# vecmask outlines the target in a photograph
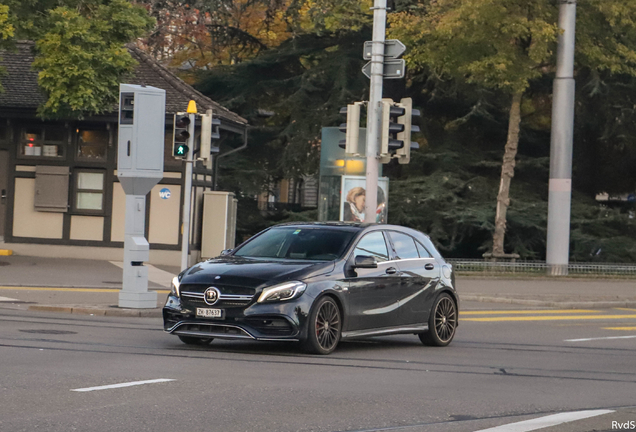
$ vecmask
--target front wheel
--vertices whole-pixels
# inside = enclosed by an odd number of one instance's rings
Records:
[[[340,311],[334,300],[329,297],[322,297],[316,304],[309,317],[307,337],[303,342],[304,349],[310,353],[326,355],[334,351],[340,340],[341,336],[342,323]]]
[[[202,346],[210,344],[212,342],[213,338],[201,338],[197,337],[187,336],[178,335],[178,338],[184,343],[188,345],[197,345]]]
[[[425,333],[419,334],[420,339],[424,345],[435,346],[447,346],[452,340],[455,334],[458,320],[457,308],[452,298],[446,293],[442,293],[435,301],[429,317],[428,325],[430,329]]]

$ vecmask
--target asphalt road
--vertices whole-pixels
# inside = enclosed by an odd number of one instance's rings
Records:
[[[160,319],[84,316],[0,309],[0,366],[0,431],[255,431],[402,431],[406,432],[477,431],[504,425],[498,432],[536,430],[536,426],[555,424],[546,431],[610,431],[636,420],[636,309],[580,310],[523,309],[512,306],[465,302],[456,339],[448,348],[423,347],[416,336],[396,336],[345,342],[331,356],[310,356],[299,353],[295,345],[215,340],[209,347],[191,347],[162,332]],[[98,387],[135,382],[127,387]]]

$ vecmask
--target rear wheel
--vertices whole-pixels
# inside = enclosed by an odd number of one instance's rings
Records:
[[[429,329],[426,333],[419,334],[420,339],[424,345],[435,346],[447,346],[452,340],[456,331],[458,316],[456,305],[448,293],[442,293],[435,301],[429,317],[428,325]]]
[[[317,303],[310,314],[309,318],[307,338],[303,342],[303,347],[307,352],[326,355],[334,351],[340,340],[341,336],[342,321],[340,311],[334,300],[329,297],[322,297]]]
[[[188,345],[198,345],[200,346],[207,345],[212,342],[213,338],[201,338],[197,337],[187,336],[178,335],[178,338],[184,343]]]

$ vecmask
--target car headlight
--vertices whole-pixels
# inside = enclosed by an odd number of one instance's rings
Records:
[[[171,290],[170,295],[176,297],[180,297],[179,286],[180,288],[180,281],[178,276],[175,276],[172,280],[171,286]]]
[[[258,299],[258,303],[289,300],[300,296],[305,290],[307,285],[305,283],[297,281],[290,282],[287,282],[269,287],[264,289]]]

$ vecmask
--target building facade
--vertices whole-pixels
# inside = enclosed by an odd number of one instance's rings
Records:
[[[46,99],[37,86],[37,72],[31,68],[34,56],[34,45],[29,42],[19,42],[16,51],[2,52],[0,65],[7,71],[0,79],[5,90],[0,96],[0,239],[6,248],[23,254],[121,260],[124,235],[125,195],[116,175],[118,114],[115,107],[110,114],[76,119],[45,121],[36,116],[38,106]],[[225,142],[246,145],[247,121],[196,91],[139,49],[131,47],[130,52],[139,64],[127,83],[153,86],[166,90],[166,125],[164,149],[164,177],[148,195],[146,213],[146,236],[151,246],[151,262],[176,265],[181,247],[181,234],[184,174],[184,162],[172,158],[172,125],[174,113],[186,110],[189,100],[195,100],[200,113],[210,109],[221,121],[220,130]],[[199,166],[201,175],[196,176],[194,234],[192,241],[196,247],[200,225],[196,218],[201,216],[199,208],[201,192],[212,184],[203,166]],[[221,151],[236,150],[226,145]]]

